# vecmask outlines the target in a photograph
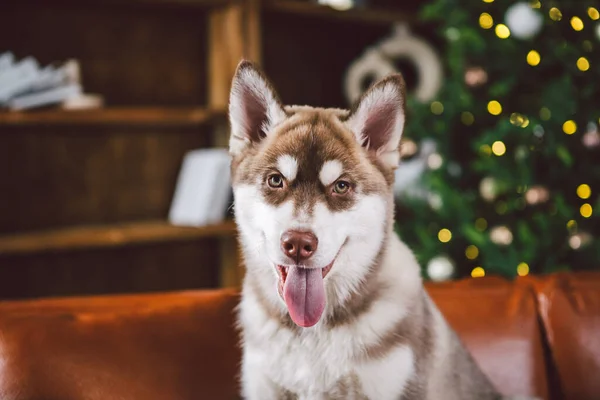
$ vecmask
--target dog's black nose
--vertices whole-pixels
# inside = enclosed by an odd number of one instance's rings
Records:
[[[318,241],[315,235],[310,232],[304,231],[288,230],[281,237],[281,247],[284,254],[295,260],[296,264],[300,264],[311,257],[317,249]]]

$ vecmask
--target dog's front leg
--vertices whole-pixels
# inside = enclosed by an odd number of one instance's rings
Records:
[[[242,398],[245,400],[291,400],[296,398],[275,384],[265,373],[265,365],[263,365],[263,357],[258,353],[247,348],[244,351],[244,356],[242,362],[241,374]]]

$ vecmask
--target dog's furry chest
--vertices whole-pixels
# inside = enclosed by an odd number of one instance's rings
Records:
[[[268,340],[266,346],[256,347],[254,351],[261,353],[264,358],[264,362],[262,367],[269,377],[280,385],[297,393],[306,390],[308,382],[313,389],[324,391],[332,390],[341,379],[355,373],[356,363],[352,355],[357,351],[349,344],[349,340],[342,335],[337,335],[324,333],[318,334],[306,333],[296,338],[290,338],[290,332],[280,331]]]
[[[271,384],[276,394],[273,398],[281,399],[288,398],[301,400],[340,399],[378,399],[397,398],[412,375],[414,362],[412,349],[404,345],[381,359],[366,361],[360,358],[364,348],[358,344],[356,332],[341,330],[328,330],[318,326],[304,331],[299,335],[285,327],[279,326],[271,322],[265,322],[245,327],[253,339],[246,341],[244,348],[244,362],[249,366],[246,370],[248,379],[258,379],[260,375]]]

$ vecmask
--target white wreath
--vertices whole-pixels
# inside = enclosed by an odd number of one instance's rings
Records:
[[[412,60],[417,68],[419,79],[414,94],[417,99],[422,102],[428,102],[434,99],[441,86],[443,73],[441,60],[436,52],[428,42],[411,34],[406,24],[400,24],[394,27],[394,32],[390,37],[367,49],[364,54],[350,65],[345,78],[345,94],[349,102],[354,103],[363,93],[362,83],[365,77],[373,76],[377,81],[392,73],[398,72],[390,61],[402,58],[408,58]]]
[[[376,48],[368,48],[360,58],[353,62],[347,72],[345,80],[345,89],[347,99],[352,103],[356,101],[362,94],[363,90],[362,83],[366,77],[371,77],[375,80],[383,79],[384,77],[397,72],[393,65],[386,59],[382,55]]]

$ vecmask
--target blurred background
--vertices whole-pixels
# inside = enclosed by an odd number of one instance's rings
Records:
[[[0,6],[0,299],[157,291],[238,286],[243,276],[231,212],[227,151],[228,127],[226,111],[231,77],[241,57],[258,63],[273,82],[284,103],[347,108],[371,82],[397,70],[404,74],[409,92],[408,118],[395,188],[397,233],[412,247],[423,267],[423,277],[437,281],[494,275],[508,278],[566,270],[599,269],[600,191],[600,6],[592,0],[413,0],[103,0],[67,1],[5,0]]]

